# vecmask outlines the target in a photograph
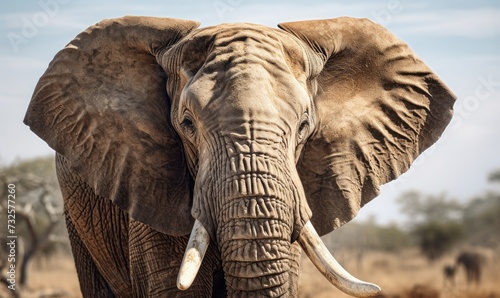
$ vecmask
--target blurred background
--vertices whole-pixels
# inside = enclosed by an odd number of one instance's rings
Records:
[[[495,283],[499,276],[500,206],[500,3],[495,1],[429,1],[425,0],[339,1],[275,1],[223,0],[170,2],[166,1],[120,1],[32,0],[20,2],[1,2],[0,7],[0,239],[1,297],[17,294],[21,297],[80,297],[79,289],[65,228],[62,202],[54,170],[53,151],[22,123],[33,89],[54,55],[81,31],[102,19],[130,15],[162,16],[196,20],[207,26],[228,22],[251,22],[275,27],[278,22],[346,16],[368,18],[384,26],[407,43],[422,60],[433,69],[458,97],[453,120],[439,141],[416,160],[409,171],[396,180],[382,187],[380,196],[364,207],[353,221],[323,238],[329,248],[346,268],[359,277],[381,285],[385,297],[500,297],[500,288]],[[17,280],[18,292],[5,290],[8,276],[7,216],[9,187],[12,183],[16,185]],[[345,297],[335,289],[304,259],[301,283],[301,297]],[[478,269],[481,273],[479,281],[475,277]]]

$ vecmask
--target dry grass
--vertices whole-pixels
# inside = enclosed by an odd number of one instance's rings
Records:
[[[484,268],[480,286],[467,286],[464,273],[461,268],[456,274],[454,286],[443,280],[443,266],[453,263],[453,256],[449,256],[430,264],[415,251],[410,250],[398,256],[382,253],[371,252],[366,254],[361,263],[357,264],[354,258],[349,258],[349,254],[341,254],[339,261],[347,270],[360,279],[375,283],[383,289],[380,297],[417,298],[431,298],[435,297],[448,298],[500,298],[500,268],[498,260],[490,260]],[[300,297],[324,298],[329,297],[350,297],[332,286],[316,269],[307,258],[303,257],[300,284]]]
[[[384,253],[370,252],[366,254],[361,263],[357,264],[355,258],[344,252],[336,252],[335,254],[342,265],[358,278],[375,283],[382,287],[384,294],[378,297],[405,298],[430,298],[434,297],[449,298],[500,298],[500,271],[499,260],[490,259],[484,270],[482,282],[479,287],[467,287],[464,273],[461,269],[457,274],[455,287],[443,282],[442,268],[447,264],[453,263],[453,256],[446,257],[434,263],[430,264],[415,251],[410,250],[397,256]],[[43,262],[35,263],[30,266],[29,285],[28,290],[23,292],[20,297],[81,297],[75,269],[71,258],[54,258]],[[314,267],[307,258],[303,256],[300,284],[300,298],[351,297],[334,288]],[[5,291],[0,290],[0,297],[9,297]]]
[[[19,293],[19,297],[26,298],[53,297],[63,297],[74,298],[81,297],[81,294],[75,268],[72,257],[54,257],[46,260],[36,260],[30,264],[27,287],[22,289]],[[2,288],[0,291],[0,297],[13,297],[10,292]]]

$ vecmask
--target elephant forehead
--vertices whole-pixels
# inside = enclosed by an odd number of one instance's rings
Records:
[[[172,61],[176,60],[181,63],[179,75],[184,83],[179,86],[181,90],[179,105],[187,107],[191,111],[210,110],[211,116],[230,112],[241,119],[260,117],[267,119],[277,119],[285,112],[292,119],[300,117],[310,104],[307,88],[307,73],[304,49],[294,37],[280,30],[252,24],[225,24],[199,30],[176,46],[181,53],[180,59],[175,57],[173,50],[169,56]]]
[[[203,64],[204,72],[225,72],[236,71],[240,68],[259,65],[275,77],[281,72],[290,73],[299,78],[305,76],[307,71],[306,62],[306,56],[303,49],[294,37],[280,30],[259,25],[242,23],[226,24],[201,29],[189,39],[190,46],[186,46],[185,49],[194,48],[203,48],[207,50]],[[190,56],[192,56],[193,51],[188,51]]]

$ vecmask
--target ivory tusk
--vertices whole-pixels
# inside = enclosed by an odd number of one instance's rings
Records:
[[[193,227],[186,249],[179,271],[177,279],[177,286],[179,290],[187,290],[192,284],[198,272],[204,257],[210,241],[210,237],[207,231],[200,222],[196,220]]]
[[[362,281],[354,277],[343,268],[330,253],[321,239],[315,230],[311,222],[309,220],[303,228],[299,236],[298,241],[300,245],[304,250],[308,257],[317,268],[332,284],[345,293],[357,297],[370,297],[379,294],[381,290],[380,287],[374,284]]]

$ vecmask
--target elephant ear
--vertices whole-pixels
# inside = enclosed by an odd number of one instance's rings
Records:
[[[75,172],[100,196],[108,198],[134,218],[161,232],[176,235],[189,234],[194,221],[190,215],[191,203],[191,179],[184,160],[181,144],[170,123],[168,98],[165,89],[166,75],[157,62],[157,56],[198,26],[197,22],[174,19],[143,17],[125,17],[103,21],[89,28],[80,34],[57,54],[37,84],[24,121],[34,132],[65,158],[71,169]]]
[[[313,215],[311,220],[320,234],[325,234],[351,220],[362,206],[378,195],[380,186],[396,178],[408,169],[415,158],[437,140],[451,119],[455,96],[427,66],[413,54],[407,45],[379,25],[365,19],[340,18],[324,20],[295,22],[280,24],[280,28],[293,34],[305,43],[312,61],[313,74],[316,78],[318,90],[314,99],[318,120],[315,132],[308,141],[297,165]]]

